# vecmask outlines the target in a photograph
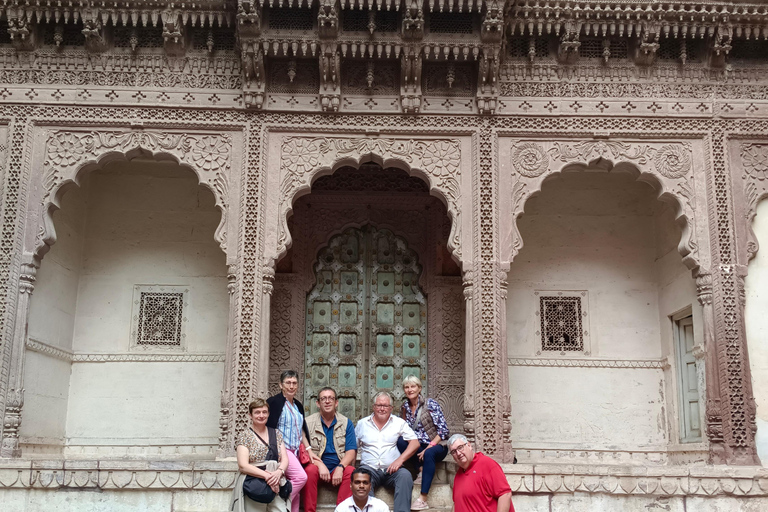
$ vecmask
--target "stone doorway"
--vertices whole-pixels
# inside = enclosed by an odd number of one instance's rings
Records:
[[[384,168],[375,164],[363,164],[358,168],[344,167],[315,181],[310,192],[293,203],[293,215],[287,220],[293,244],[277,264],[270,313],[270,361],[269,392],[275,394],[280,371],[289,368],[304,372],[300,381],[302,399],[308,411],[314,411],[316,391],[328,383],[340,393],[342,411],[356,421],[369,413],[371,393],[379,383],[391,383],[390,387],[378,386],[395,394],[397,408],[402,395],[401,379],[410,372],[418,371],[426,392],[441,403],[450,426],[457,429],[463,424],[465,315],[461,271],[447,248],[451,225],[444,202],[430,194],[428,184],[398,168]],[[391,306],[393,323],[382,327],[379,315],[389,315]],[[355,354],[343,354],[346,342],[356,343]],[[321,323],[320,307],[325,307],[328,323]],[[322,288],[330,269],[331,290]],[[354,238],[353,255],[342,256]],[[342,386],[344,379],[354,378],[355,386]],[[351,324],[341,324],[349,310]],[[357,283],[357,290],[343,288]],[[330,295],[338,293],[335,303]],[[326,261],[330,251],[333,261]]]
[[[388,230],[368,225],[359,228],[350,228],[331,238],[329,244],[319,251],[314,268],[316,284],[307,296],[305,370],[307,384],[304,389],[305,403],[313,403],[320,388],[331,385],[337,390],[342,414],[352,418],[370,414],[370,399],[379,391],[389,391],[399,403],[403,398],[402,388],[398,385],[407,375],[414,375],[427,383],[427,302],[419,284],[421,272],[417,253],[408,247],[407,241]]]

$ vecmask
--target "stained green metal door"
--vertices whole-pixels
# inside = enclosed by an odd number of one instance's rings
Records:
[[[351,228],[333,237],[328,245],[320,251],[314,268],[316,284],[307,297],[304,403],[314,411],[317,393],[323,386],[332,386],[338,392],[340,413],[356,420],[370,413],[371,397],[381,389],[394,394],[397,407],[403,398],[401,379],[410,374],[419,376],[426,387],[427,367],[427,302],[418,284],[421,270],[416,253],[407,247],[405,241],[388,230],[367,226],[362,228]]]

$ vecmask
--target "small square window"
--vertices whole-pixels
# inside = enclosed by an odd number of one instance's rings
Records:
[[[588,350],[586,322],[586,291],[575,292],[571,291],[540,291],[535,293],[539,303],[538,312],[540,330],[536,333],[540,337],[541,351],[557,351],[563,354],[576,352],[588,354]]]
[[[134,294],[131,337],[133,348],[183,348],[185,335],[185,331],[188,287],[184,286],[156,286],[136,285],[134,289]]]

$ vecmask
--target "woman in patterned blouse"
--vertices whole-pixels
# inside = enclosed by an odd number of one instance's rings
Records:
[[[408,375],[403,381],[403,387],[406,397],[401,407],[401,416],[411,427],[417,436],[420,446],[416,453],[408,462],[422,468],[422,472],[414,483],[421,479],[421,493],[419,498],[411,504],[411,510],[423,510],[429,507],[426,501],[436,469],[436,464],[444,459],[448,452],[446,441],[450,435],[441,406],[433,399],[424,400],[421,396],[422,384],[419,378],[413,375]],[[403,453],[408,443],[400,438],[398,442],[398,449]]]
[[[236,451],[238,466],[241,473],[265,480],[275,493],[279,493],[280,480],[285,476],[288,460],[282,434],[277,430],[265,426],[269,415],[269,407],[264,399],[256,399],[249,406],[249,412],[252,422],[250,427],[239,434],[236,443]],[[271,512],[283,512],[287,511],[286,502],[277,496],[268,507]],[[266,461],[277,461],[277,468],[269,472],[270,467],[275,465],[274,463],[265,465]]]

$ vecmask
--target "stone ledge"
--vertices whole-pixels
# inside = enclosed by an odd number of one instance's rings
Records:
[[[617,495],[702,496],[768,496],[768,468],[723,466],[628,466],[549,464],[504,464],[503,467],[513,491],[517,493],[543,494],[580,492]]]
[[[231,489],[237,474],[237,462],[197,461],[192,462],[162,461],[122,461],[118,460],[98,461],[76,460],[30,460],[0,459],[0,488],[95,489],[139,489],[143,490],[194,489]]]
[[[768,496],[768,468],[723,466],[643,466],[551,464],[502,464],[513,492],[529,494],[570,494],[579,492],[614,495],[682,496]],[[230,489],[237,475],[237,464],[233,461],[195,461],[191,462],[96,460],[50,460],[0,459],[0,489],[28,489],[185,490]]]

